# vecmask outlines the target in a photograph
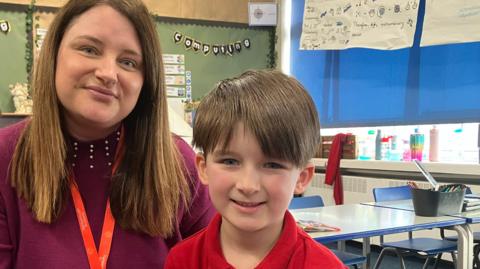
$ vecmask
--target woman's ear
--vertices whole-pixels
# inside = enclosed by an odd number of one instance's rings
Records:
[[[205,155],[201,153],[197,153],[196,155],[195,162],[197,169],[200,181],[205,185],[208,185],[208,178],[206,174],[206,159]]]
[[[295,186],[294,193],[295,194],[302,194],[306,191],[305,190],[311,181],[314,175],[315,169],[313,163],[308,163],[303,169],[300,173]]]

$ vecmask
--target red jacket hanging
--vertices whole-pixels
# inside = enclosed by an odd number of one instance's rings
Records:
[[[340,161],[342,157],[342,152],[343,146],[346,141],[347,135],[342,133],[338,133],[334,138],[331,146],[327,163],[326,171],[325,176],[325,184],[332,185],[334,186],[334,200],[337,205],[344,203],[343,192],[343,187],[340,169]]]

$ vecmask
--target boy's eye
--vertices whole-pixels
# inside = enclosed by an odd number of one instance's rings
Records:
[[[221,162],[223,164],[231,166],[232,165],[237,165],[238,163],[238,161],[234,159],[222,159]]]
[[[265,166],[266,168],[275,169],[280,169],[284,168],[284,165],[278,163],[272,162],[268,162],[270,163],[266,163]]]

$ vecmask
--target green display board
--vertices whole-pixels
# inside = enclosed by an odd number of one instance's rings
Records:
[[[156,18],[157,30],[159,35],[163,53],[184,55],[185,59],[185,70],[191,72],[192,99],[199,99],[209,92],[218,81],[229,77],[238,75],[248,69],[260,69],[269,67],[272,61],[272,57],[271,52],[272,48],[271,39],[274,34],[274,28],[270,27],[259,27],[255,28],[247,27],[225,26],[219,26],[208,24],[174,22],[170,21],[164,21],[160,18]],[[238,42],[242,42],[247,39],[250,41],[250,48],[246,48],[243,43],[240,51],[235,50],[231,55],[220,53],[216,55],[211,50],[206,56],[200,48],[197,52],[193,48],[187,49],[185,45],[185,38],[189,38],[202,44],[215,45],[226,45]],[[176,44],[174,37],[175,33],[180,33],[182,36],[182,40]]]
[[[15,111],[8,85],[19,82],[24,84],[27,80],[26,63],[25,57],[26,35],[26,25],[25,23],[26,13],[20,10],[0,9],[0,21],[7,21],[10,27],[10,31],[6,33],[0,31],[0,111],[5,112],[11,112]]]

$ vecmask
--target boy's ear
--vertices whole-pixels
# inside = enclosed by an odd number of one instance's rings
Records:
[[[197,169],[200,181],[205,185],[208,185],[208,178],[206,174],[206,159],[204,155],[205,154],[199,153],[196,154],[195,162]]]
[[[315,172],[315,168],[313,164],[314,163],[308,163],[303,169],[300,173],[295,186],[294,193],[295,194],[303,194],[308,185],[311,181],[313,177]]]

